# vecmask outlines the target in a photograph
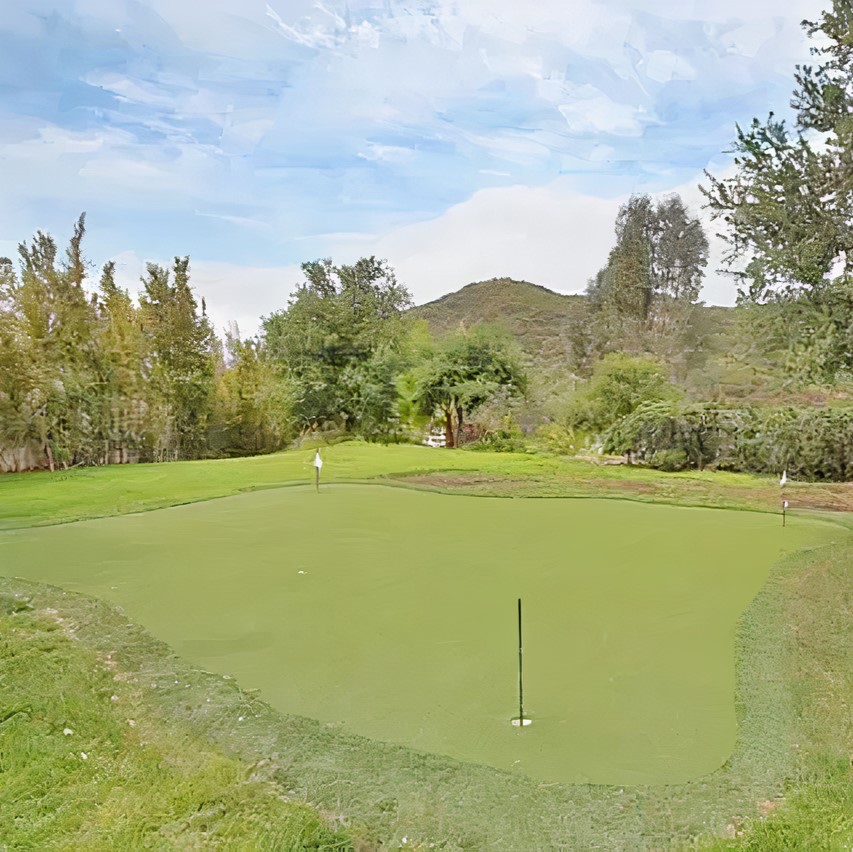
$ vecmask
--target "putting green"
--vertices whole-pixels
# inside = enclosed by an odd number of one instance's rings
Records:
[[[282,711],[340,723],[351,732],[555,781],[623,784],[682,782],[719,768],[735,741],[734,646],[736,622],[782,553],[828,541],[839,533],[830,525],[793,517],[784,531],[775,515],[598,500],[474,498],[367,485],[335,485],[317,492],[303,487],[265,491],[140,514],[0,534],[2,572],[97,595],[122,606],[128,614],[197,665],[235,676],[244,688],[259,687],[264,698]],[[525,705],[535,723],[522,731],[508,724],[517,711],[516,598],[525,599]]]

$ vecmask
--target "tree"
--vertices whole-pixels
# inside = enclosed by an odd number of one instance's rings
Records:
[[[105,443],[105,461],[129,462],[130,451],[139,449],[143,442],[151,403],[146,366],[149,359],[146,338],[139,313],[128,292],[115,283],[115,263],[111,261],[104,265],[99,285],[97,347],[99,354],[100,383],[102,388],[99,422],[99,438]]]
[[[439,414],[444,418],[446,447],[459,446],[459,438],[464,421],[480,406],[491,399],[502,389],[513,395],[524,394],[528,379],[520,366],[518,357],[507,340],[496,333],[475,328],[452,336],[443,341],[430,356],[413,371],[417,388],[416,398],[422,412],[427,415]]]
[[[674,193],[655,202],[649,195],[632,196],[620,209],[616,221],[616,245],[611,251],[606,264],[589,284],[587,293],[597,316],[602,349],[611,348],[618,339],[618,347],[641,351],[649,346],[649,339],[669,342],[668,350],[674,350],[685,329],[700,290],[708,253],[708,242],[698,219],[691,217],[680,196]]]
[[[4,343],[10,349],[4,359],[12,373],[4,384],[3,441],[36,442],[45,455],[51,468],[93,460],[93,435],[97,427],[99,388],[96,368],[97,352],[93,342],[96,314],[94,306],[84,288],[86,266],[81,246],[85,231],[85,214],[81,214],[76,224],[64,261],[59,261],[56,243],[51,236],[39,231],[30,244],[19,244],[20,274],[16,275],[8,258],[2,261],[2,320]]]
[[[678,390],[670,382],[661,364],[651,358],[631,356],[623,353],[609,353],[596,367],[589,385],[573,402],[567,419],[569,427],[586,429],[596,432],[602,432],[629,415],[644,403],[675,400],[678,396]]]
[[[222,448],[229,454],[265,453],[280,449],[293,430],[292,391],[278,368],[266,357],[258,340],[251,338],[242,341],[235,323],[226,335],[227,364],[217,378],[217,399],[216,418],[219,428],[223,433]]]
[[[354,265],[334,266],[330,258],[302,264],[305,280],[290,299],[288,307],[263,319],[262,341],[265,353],[285,371],[295,390],[294,415],[306,426],[317,423],[336,422],[346,430],[370,434],[386,430],[395,414],[397,362],[404,333],[403,311],[412,304],[410,296],[386,261],[370,257],[359,259]]]
[[[786,340],[789,368],[797,377],[811,381],[833,381],[836,376],[853,368],[853,172],[853,9],[850,0],[834,0],[831,10],[824,12],[818,22],[802,22],[810,37],[819,36],[822,43],[811,49],[819,64],[797,67],[791,106],[797,111],[793,132],[771,112],[766,121],[753,120],[745,131],[738,124],[733,148],[735,175],[721,180],[706,172],[710,186],[701,187],[713,216],[723,223],[729,250],[724,262],[738,283],[740,302],[755,305],[778,304],[783,310],[756,314],[762,325],[755,333],[771,341]]]
[[[206,315],[204,304],[200,313],[189,283],[189,258],[175,257],[171,282],[169,270],[150,262],[142,279],[143,291],[140,297],[140,311],[151,357],[150,379],[158,396],[159,418],[152,433],[154,457],[161,460],[198,457],[205,449],[206,433],[212,408],[216,364],[219,355],[218,344]]]

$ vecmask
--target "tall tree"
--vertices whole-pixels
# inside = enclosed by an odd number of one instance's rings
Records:
[[[219,353],[216,339],[206,315],[203,302],[201,313],[189,283],[189,258],[175,257],[172,281],[168,269],[149,262],[142,280],[143,291],[140,297],[140,309],[152,356],[151,379],[159,395],[159,421],[155,431],[154,456],[159,459],[198,457],[204,451],[207,426],[212,408],[215,372]]]
[[[740,302],[754,306],[775,305],[777,310],[754,311],[756,336],[772,347],[785,347],[788,366],[795,376],[810,381],[830,381],[853,368],[853,149],[853,4],[848,0],[835,0],[816,22],[804,21],[802,26],[819,42],[811,50],[817,64],[797,66],[791,106],[797,112],[793,130],[771,113],[764,122],[754,118],[745,131],[738,124],[733,149],[735,174],[721,180],[707,173],[709,186],[702,188],[713,215],[723,223],[729,248],[725,262],[738,283]]]
[[[616,222],[616,244],[610,253],[607,263],[590,283],[587,292],[596,314],[601,348],[642,350],[662,341],[672,350],[677,348],[700,290],[708,253],[707,239],[697,218],[691,217],[680,196],[674,193],[655,202],[649,195],[634,196],[620,209]]]
[[[115,263],[111,261],[104,265],[99,284],[98,317],[98,345],[101,384],[103,389],[101,413],[99,417],[100,437],[105,445],[105,462],[127,463],[132,452],[140,449],[144,442],[151,401],[147,376],[148,349],[140,315],[128,292],[117,285],[115,279]]]
[[[217,376],[217,424],[224,434],[221,441],[223,450],[230,454],[264,453],[280,449],[292,430],[292,390],[276,365],[266,357],[260,344],[256,339],[241,340],[238,327],[234,324],[226,333],[225,347],[227,356],[226,368]]]
[[[396,398],[394,356],[400,349],[404,326],[402,312],[411,305],[411,297],[386,261],[370,257],[359,259],[355,264],[335,266],[329,258],[302,264],[305,280],[290,299],[288,307],[263,319],[263,347],[270,357],[285,369],[296,391],[294,413],[304,426],[333,421],[344,429],[370,432],[384,429],[395,412]]]
[[[6,399],[6,406],[14,397],[16,430],[24,439],[37,442],[46,456],[50,467],[94,461],[92,436],[96,425],[99,389],[96,368],[96,348],[93,341],[96,318],[94,305],[84,288],[86,266],[81,246],[85,231],[85,213],[76,222],[64,262],[59,260],[56,243],[51,236],[39,231],[30,244],[19,244],[20,276],[15,276],[7,259],[3,265],[3,323],[5,335],[14,351],[20,385]]]

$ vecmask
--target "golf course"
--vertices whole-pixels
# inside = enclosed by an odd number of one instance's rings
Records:
[[[0,493],[2,574],[117,607],[118,621],[140,626],[179,656],[182,664],[241,691],[240,716],[228,709],[227,731],[217,733],[231,752],[256,749],[259,724],[266,744],[298,719],[315,720],[349,757],[311,736],[290,735],[288,766],[310,765],[304,799],[321,799],[318,773],[351,780],[352,809],[336,793],[341,809],[365,810],[352,750],[372,755],[372,784],[401,785],[394,762],[427,759],[433,777],[459,765],[484,775],[490,807],[506,807],[494,779],[530,790],[583,791],[585,812],[603,814],[614,791],[632,789],[642,796],[686,798],[691,812],[735,806],[741,785],[774,780],[767,766],[749,767],[753,777],[730,784],[731,767],[757,744],[744,741],[744,710],[737,670],[744,662],[744,618],[778,566],[849,546],[849,530],[830,513],[790,512],[783,529],[779,513],[572,496],[544,499],[486,496],[422,485],[444,465],[444,481],[480,486],[483,471],[497,494],[531,474],[544,492],[592,487],[579,479],[582,463],[518,455],[498,456],[348,443],[325,448],[324,480],[318,490],[311,481],[310,452],[304,450],[235,462],[203,462],[71,472],[65,480],[17,475],[15,504],[7,487]],[[754,476],[669,476],[671,488],[710,484],[716,495],[700,495],[697,502],[738,503],[739,489],[764,487]],[[509,723],[518,713],[517,598],[524,602],[524,699],[531,725],[522,729]],[[154,677],[151,688],[177,713],[194,678],[174,677]],[[408,824],[423,837],[441,838],[443,818],[421,813]],[[121,659],[122,643],[104,624],[89,625],[111,649],[109,660]],[[759,736],[784,734],[768,705]],[[606,828],[617,847],[632,829],[626,824]],[[778,636],[755,634],[752,639],[772,655]],[[625,487],[650,472],[607,474]],[[66,523],[50,524],[47,511],[52,506]],[[398,804],[397,828],[404,829],[406,805]],[[434,789],[434,777],[422,780],[421,796]],[[137,512],[143,499],[160,508]],[[119,513],[106,517],[110,497]]]

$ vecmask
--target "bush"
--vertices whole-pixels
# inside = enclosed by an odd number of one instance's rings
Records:
[[[555,423],[549,423],[539,427],[536,436],[546,450],[559,455],[573,455],[576,450],[576,438],[574,430]]]
[[[496,452],[525,452],[527,447],[522,435],[518,432],[506,429],[502,429],[484,434],[480,440],[469,445],[468,448],[476,450],[484,450]]]
[[[580,427],[596,431],[605,430],[633,412],[643,404],[660,401],[671,401],[677,399],[678,391],[670,382],[661,364],[649,358],[637,357],[614,353],[607,356],[598,364],[588,387],[574,398],[570,404],[567,419],[568,428]]]
[[[680,471],[690,467],[690,461],[686,452],[681,449],[670,449],[668,450],[660,450],[654,453],[649,462],[652,467],[668,472]]]
[[[722,469],[777,474],[785,468],[793,477],[808,480],[850,481],[853,477],[853,408],[814,409],[810,408],[730,409],[707,405],[681,405],[670,402],[650,402],[642,404],[606,431],[603,441],[605,452],[633,453],[639,460],[664,470],[712,467]]]

